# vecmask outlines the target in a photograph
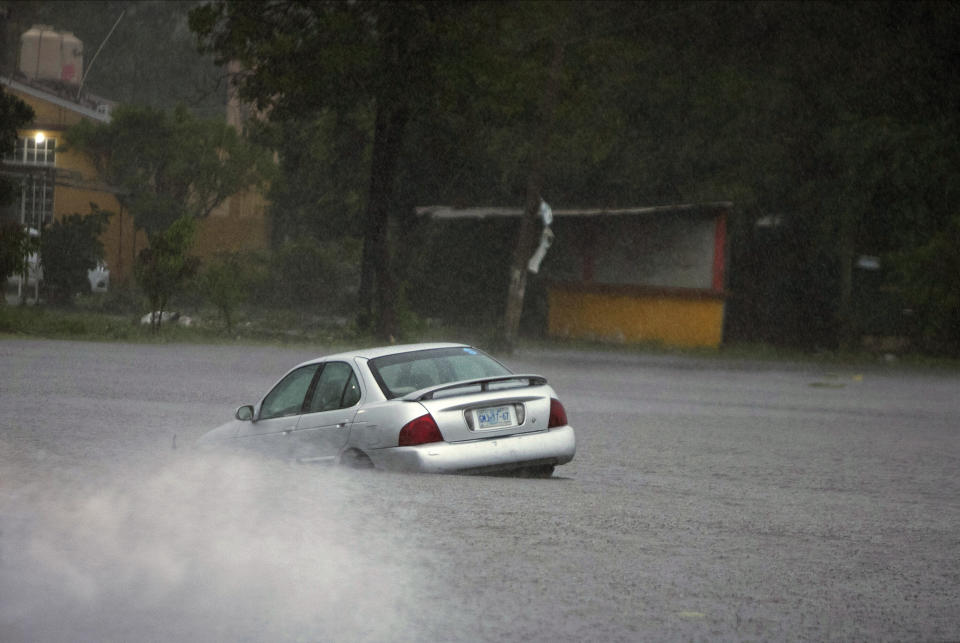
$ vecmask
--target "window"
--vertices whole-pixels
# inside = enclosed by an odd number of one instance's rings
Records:
[[[356,404],[360,397],[360,392],[355,375],[351,367],[346,362],[330,362],[325,365],[314,390],[310,403],[307,408],[306,413],[312,413],[346,408]]]
[[[6,163],[17,164],[51,166],[55,166],[56,139],[50,138],[42,138],[39,142],[35,136],[30,138],[18,138],[13,153],[5,153],[3,159]]]
[[[290,373],[285,377],[267,394],[261,406],[259,418],[261,420],[300,414],[309,388],[319,365],[314,364],[302,367]]]
[[[0,207],[0,219],[17,222],[27,227],[37,230],[41,229],[43,225],[51,222],[53,218],[54,202],[54,180],[48,171],[39,170],[29,174],[7,173],[5,177],[13,185],[15,197],[12,201]]]
[[[51,222],[53,218],[54,182],[44,174],[27,176],[22,183],[22,192],[23,222],[30,227],[39,230],[43,224]]]
[[[369,365],[383,392],[390,399],[421,389],[442,384],[511,374],[509,370],[492,358],[476,349],[467,347],[433,349],[390,355],[370,360]]]

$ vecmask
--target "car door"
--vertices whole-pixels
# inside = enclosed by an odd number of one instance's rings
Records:
[[[296,369],[284,376],[264,398],[260,404],[255,421],[243,423],[237,436],[238,441],[244,446],[275,456],[287,457],[291,456],[291,436],[295,430],[302,414],[306,398],[320,368],[320,364],[310,364]]]
[[[292,435],[297,460],[306,461],[329,460],[335,458],[347,443],[351,426],[363,395],[355,371],[349,363],[342,361],[332,361],[324,364],[311,390],[295,430]]]

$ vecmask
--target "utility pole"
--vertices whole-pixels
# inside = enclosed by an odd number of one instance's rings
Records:
[[[535,244],[535,226],[538,219],[543,188],[543,175],[544,155],[550,140],[559,92],[564,52],[564,46],[558,34],[554,41],[553,57],[539,111],[539,118],[530,155],[530,166],[527,183],[525,208],[523,212],[511,262],[508,294],[503,324],[500,337],[501,348],[510,354],[515,348],[523,306],[527,277],[527,265]]]
[[[840,214],[840,227],[838,237],[838,251],[840,266],[840,287],[838,307],[839,335],[839,347],[844,350],[855,350],[858,339],[858,330],[853,308],[853,268],[855,260],[856,237],[859,224],[859,216],[846,202]]]

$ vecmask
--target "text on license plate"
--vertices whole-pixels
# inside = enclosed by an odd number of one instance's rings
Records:
[[[511,404],[503,406],[483,408],[476,411],[477,423],[479,429],[487,429],[513,425],[513,408]]]

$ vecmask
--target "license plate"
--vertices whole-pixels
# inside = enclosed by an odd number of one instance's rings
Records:
[[[513,405],[502,406],[484,408],[476,410],[477,423],[478,429],[489,429],[507,426],[514,424],[513,415]]]

